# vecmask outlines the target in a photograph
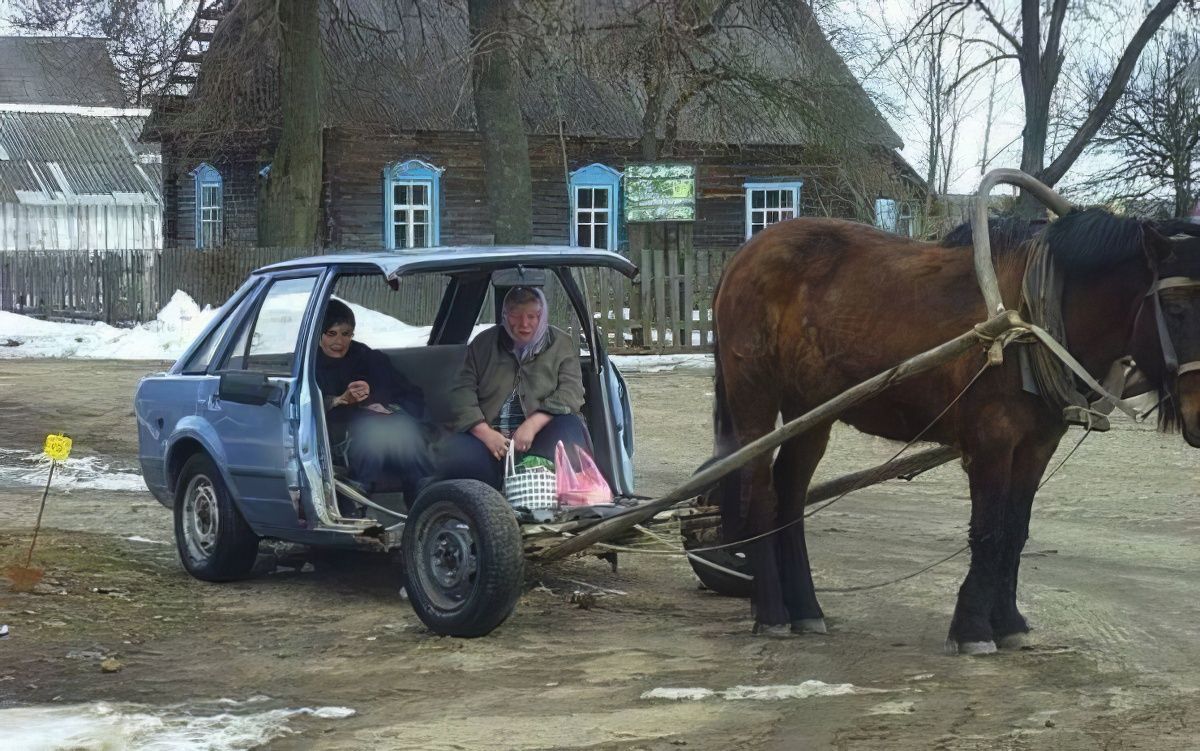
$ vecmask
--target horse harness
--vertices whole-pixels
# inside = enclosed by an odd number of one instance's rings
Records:
[[[1045,347],[1021,348],[1019,352],[1024,389],[1043,398],[1050,406],[1062,410],[1066,422],[1102,431],[1108,428],[1107,416],[1116,406],[1132,416],[1133,411],[1121,398],[1126,382],[1137,367],[1128,358],[1114,362],[1102,386],[1089,377],[1065,350],[1065,326],[1062,314],[1062,295],[1065,279],[1043,238],[1033,241],[1023,281],[1019,310],[1022,316],[1045,330],[1034,333]],[[1200,277],[1184,275],[1161,276],[1156,263],[1152,268],[1153,280],[1139,307],[1134,329],[1149,300],[1154,311],[1156,328],[1167,373],[1176,377],[1200,370],[1200,360],[1192,360],[1181,364],[1163,311],[1161,292],[1169,289],[1200,288]],[[1091,402],[1078,387],[1076,377],[1085,382],[1097,399]]]

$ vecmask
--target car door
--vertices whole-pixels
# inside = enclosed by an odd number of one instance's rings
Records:
[[[289,483],[289,466],[297,462],[295,447],[298,413],[296,406],[298,363],[297,349],[309,317],[320,272],[310,271],[274,277],[261,295],[257,308],[245,316],[212,374],[250,372],[264,374],[275,392],[267,404],[248,404],[221,398],[219,378],[209,379],[209,393],[202,395],[201,411],[220,441],[229,475],[247,523],[262,535],[273,529],[293,529],[299,526],[299,488],[295,479]],[[294,466],[290,476],[297,477]]]

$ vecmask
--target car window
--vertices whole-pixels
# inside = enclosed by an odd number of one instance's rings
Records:
[[[253,370],[276,376],[291,376],[303,317],[317,280],[315,275],[274,281],[266,293],[256,316],[247,318],[237,344],[230,352],[222,369],[231,370]]]
[[[355,318],[355,340],[375,349],[396,349],[426,346],[449,277],[438,274],[420,274],[402,278],[394,290],[381,273],[351,274],[339,276],[333,286],[333,297],[349,306]]]
[[[238,317],[239,311],[248,304],[247,299],[243,299],[240,304],[234,307],[226,313],[223,320],[215,329],[211,331],[202,344],[187,362],[181,370],[182,374],[202,374],[206,372],[209,364],[230,327]]]

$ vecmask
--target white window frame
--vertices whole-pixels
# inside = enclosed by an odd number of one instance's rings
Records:
[[[585,223],[591,227],[592,243],[586,247],[595,248],[595,189],[607,190],[608,206],[604,210],[609,213],[605,234],[607,245],[605,249],[616,252],[619,241],[619,231],[620,188],[622,173],[606,165],[595,163],[574,171],[569,178],[569,201],[570,205],[569,232],[569,242],[571,246],[581,247],[578,235],[581,214],[591,214],[591,221]],[[580,208],[579,203],[580,190],[592,190],[593,206],[590,208]]]
[[[803,182],[799,181],[749,182],[743,184],[745,194],[745,239],[753,237],[755,224],[760,224],[760,230],[775,223],[800,216],[800,201]],[[791,207],[780,206],[767,208],[767,192],[777,192],[790,195]],[[756,208],[752,205],[755,192],[763,192],[763,208]],[[768,213],[777,213],[779,217],[771,221],[767,221]]]
[[[195,219],[194,226],[195,238],[195,248],[200,249],[219,247],[223,242],[223,178],[215,168],[206,163],[202,163],[191,173],[194,179]]]
[[[875,226],[883,230],[906,237],[914,237],[916,230],[916,213],[913,202],[884,197],[875,199]]]
[[[384,237],[385,247],[390,250],[412,250],[440,245],[440,179],[444,170],[421,160],[414,159],[392,165],[384,169]],[[399,187],[408,187],[411,201],[411,187],[422,187],[425,191],[426,202],[418,204],[408,203],[396,203],[395,191]],[[425,243],[419,246],[414,243],[414,228],[419,225],[425,225]],[[396,227],[402,224],[405,228],[404,244],[398,246],[396,240]],[[415,213],[425,211],[426,221],[417,223]],[[397,213],[402,214],[402,221],[397,221]]]

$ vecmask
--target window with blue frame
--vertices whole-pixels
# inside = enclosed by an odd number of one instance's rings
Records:
[[[384,221],[385,247],[389,249],[409,249],[435,246],[440,243],[440,178],[444,170],[421,160],[415,159],[387,166],[384,171],[385,216]]]
[[[907,237],[914,236],[916,228],[914,205],[910,202],[881,197],[875,200],[875,225],[881,229]]]
[[[571,172],[569,180],[570,204],[570,244],[574,246],[614,250],[618,245],[618,227],[621,172],[602,164],[595,163]]]
[[[195,239],[197,248],[208,248],[220,246],[223,238],[223,180],[219,172],[208,163],[201,163],[192,173],[195,191]]]
[[[745,235],[747,239],[770,224],[798,217],[799,210],[802,181],[778,182],[747,182],[743,185],[745,192]]]

